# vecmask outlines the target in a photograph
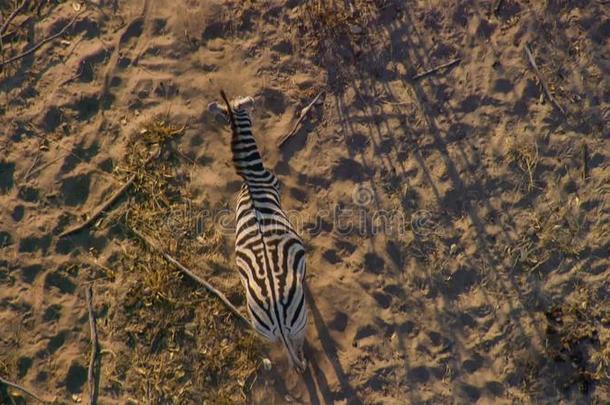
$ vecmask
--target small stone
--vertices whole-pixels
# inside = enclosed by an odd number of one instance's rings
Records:
[[[455,244],[451,244],[450,249],[450,255],[454,255],[456,253],[457,249],[457,245]]]
[[[271,361],[267,358],[264,358],[262,361],[264,369],[268,371],[271,370],[272,366],[272,365]]]
[[[364,33],[362,27],[355,25],[350,27],[351,33],[356,35]]]

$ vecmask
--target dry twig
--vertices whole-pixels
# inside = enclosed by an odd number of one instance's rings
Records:
[[[80,77],[82,75],[83,71],[84,64],[80,64],[79,68],[77,73],[66,79],[59,84],[59,87],[61,87]]]
[[[90,360],[88,370],[88,383],[89,389],[90,405],[94,405],[96,403],[97,395],[95,375],[95,367],[99,350],[99,344],[97,332],[95,315],[93,309],[92,294],[93,294],[91,285],[86,287],[86,297],[89,319],[91,342],[91,349]]]
[[[528,60],[540,82],[549,101],[565,116],[565,111],[552,95],[549,88],[540,71],[530,50],[527,44],[525,46],[525,50]]]
[[[160,248],[148,237],[134,228],[130,228],[132,232],[136,235],[151,248],[160,252],[165,259],[176,266],[179,270],[195,281],[203,286],[211,293],[221,300],[231,311],[235,315],[250,327],[252,327],[252,325],[248,319],[244,317],[241,313],[228,299],[222,292],[217,289],[204,279],[195,274],[194,272],[183,265],[170,255]]]
[[[22,183],[26,182],[30,177],[34,175],[60,160],[65,158],[68,155],[60,155],[60,156],[38,167],[34,168],[32,166],[31,171],[30,171],[26,173],[21,181],[22,181]]]
[[[47,403],[51,401],[46,401],[41,398],[37,395],[25,388],[24,387],[0,377],[0,383],[18,390],[23,392],[33,398],[42,403]]]
[[[110,196],[110,198],[97,208],[94,211],[85,221],[66,230],[59,234],[59,238],[75,233],[83,229],[89,225],[94,221],[107,209],[132,185],[135,180],[137,175],[133,174],[121,187]],[[144,165],[145,166],[158,156],[160,153],[159,149],[158,151],[148,158]]]
[[[63,35],[68,28],[73,25],[76,20],[82,13],[82,12],[74,16],[72,20],[65,25],[59,32],[44,39],[34,45],[29,49],[15,56],[4,61],[0,62],[0,68],[10,63],[14,62],[27,56],[31,54],[45,44]]]
[[[462,58],[457,58],[444,64],[440,65],[428,70],[421,73],[417,74],[412,77],[412,80],[417,80],[432,74],[442,69],[450,67],[460,62]]]
[[[9,41],[11,41],[18,33],[22,27],[30,21],[32,17],[28,17],[21,22],[11,31],[4,34],[0,36],[0,43],[3,47],[4,46],[4,42]]]
[[[493,8],[493,13],[497,15],[499,12],[503,2],[503,0],[496,0],[496,2]]]
[[[584,143],[582,145],[582,159],[583,163],[582,176],[584,181],[588,180],[589,174],[589,169],[588,165],[589,155],[587,145],[588,144]]]
[[[299,126],[305,117],[315,104],[324,92],[322,89],[313,100],[304,108],[301,111],[298,119],[290,133],[289,133],[280,140],[277,147],[280,147],[291,137],[297,132]]]
[[[68,229],[59,234],[59,238],[67,236],[77,232],[83,229],[89,225],[94,221],[111,205],[132,185],[136,177],[136,174],[133,174],[120,188],[111,195],[111,197],[107,200],[100,206],[89,216],[87,220]]]
[[[0,36],[1,36],[5,33],[8,28],[9,25],[12,21],[21,11],[25,6],[27,2],[27,0],[23,0],[21,4],[10,14],[0,28]]]
[[[31,172],[39,161],[41,153],[41,148],[40,150],[41,145],[39,141],[37,152],[34,159],[32,163],[27,170],[21,180],[21,183],[24,183],[30,175]]]

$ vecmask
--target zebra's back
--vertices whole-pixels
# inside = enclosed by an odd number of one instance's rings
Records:
[[[298,337],[303,333],[306,322],[306,316],[302,283],[305,275],[305,251],[301,240],[281,208],[276,187],[272,183],[264,187],[257,186],[255,191],[245,182],[239,195],[236,212],[236,239],[235,244],[237,265],[246,291],[248,310],[256,329],[264,336],[273,341],[280,337],[280,325],[288,337]]]
[[[235,170],[244,180],[238,199],[236,210],[236,238],[235,242],[236,260],[242,282],[246,292],[247,306],[252,323],[256,330],[271,341],[280,340],[288,352],[291,363],[301,370],[305,367],[302,351],[307,315],[304,290],[305,262],[305,250],[302,242],[281,207],[279,192],[279,183],[275,175],[265,168],[252,133],[250,116],[246,110],[240,107],[239,101],[234,108],[221,91],[226,104],[232,130],[231,146]]]

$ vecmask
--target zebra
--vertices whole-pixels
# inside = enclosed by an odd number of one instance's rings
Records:
[[[236,263],[246,295],[247,310],[254,328],[262,336],[272,342],[280,340],[287,352],[290,363],[297,371],[304,372],[306,365],[303,349],[307,319],[307,306],[305,301],[304,280],[306,269],[304,244],[280,206],[280,185],[276,176],[265,168],[252,131],[252,123],[248,109],[255,104],[251,97],[236,99],[230,103],[222,89],[220,94],[227,108],[222,107],[217,103],[210,103],[209,111],[223,114],[230,122],[232,133],[231,145],[233,165],[238,175],[242,177],[243,183],[238,194],[236,212],[235,249]]]

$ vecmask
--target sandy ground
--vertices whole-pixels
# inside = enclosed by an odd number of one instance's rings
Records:
[[[206,110],[222,88],[229,94],[255,97],[254,130],[266,161],[283,183],[282,200],[307,244],[310,319],[307,333],[309,368],[303,377],[290,370],[280,348],[259,341],[262,352],[242,397],[231,396],[228,403],[399,404],[610,403],[610,169],[608,165],[610,126],[610,6],[605,1],[483,1],[301,1],[233,2],[181,0],[97,1],[82,3],[81,14],[66,34],[2,69],[0,85],[0,375],[59,403],[86,402],[90,336],[84,286],[93,284],[102,353],[99,404],[216,402],[212,380],[198,375],[193,363],[202,350],[177,347],[184,356],[161,369],[172,376],[184,365],[177,389],[190,390],[182,399],[161,399],[131,383],[172,348],[154,346],[154,337],[136,333],[143,365],[124,364],[122,381],[112,352],[130,353],[123,336],[112,332],[129,313],[126,285],[137,282],[132,273],[121,274],[125,258],[137,245],[107,217],[86,230],[62,239],[58,235],[104,202],[126,178],[118,171],[128,160],[130,140],[142,133],[142,125],[161,113],[186,130],[173,142],[185,180],[179,188],[186,216],[205,214],[222,235],[214,260],[225,269],[218,277],[191,259],[191,266],[212,279],[233,299],[243,304],[238,277],[232,270],[232,236],[225,221],[240,181],[231,168],[227,127]],[[5,61],[60,30],[76,13],[73,1],[51,2],[25,9],[6,29],[2,54]],[[278,141],[293,128],[299,113],[321,89],[326,91],[292,138],[279,148]],[[565,115],[549,101],[524,52],[528,43],[541,74]],[[189,284],[182,289],[201,298],[192,308],[193,317],[210,312],[204,292]],[[0,387],[0,402],[33,403],[5,387]],[[458,63],[418,79],[414,75],[457,58]],[[1,6],[3,21],[15,5],[6,0]],[[123,212],[132,200],[122,198],[112,211]],[[236,322],[216,303],[225,323]],[[272,371],[263,368],[262,357],[272,358]],[[206,340],[206,328],[198,327],[199,338]],[[199,227],[189,234],[195,242]],[[184,327],[169,321],[167,328]]]

